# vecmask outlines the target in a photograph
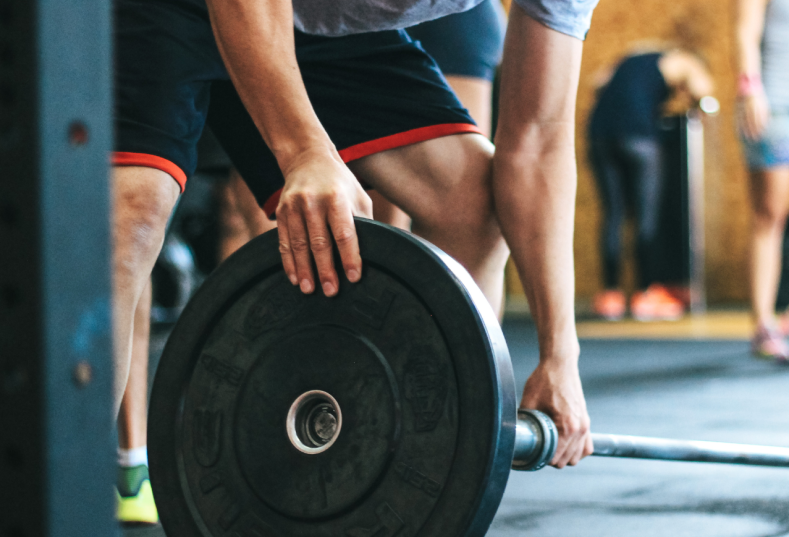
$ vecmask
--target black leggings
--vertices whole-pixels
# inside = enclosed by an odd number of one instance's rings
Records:
[[[640,137],[620,140],[592,140],[590,153],[593,167],[603,203],[604,216],[601,243],[606,289],[619,287],[621,250],[621,229],[628,207],[633,211],[637,226],[637,259],[639,287],[643,289],[654,283],[658,259],[657,242],[660,210],[664,189],[662,151],[659,141],[653,138]]]

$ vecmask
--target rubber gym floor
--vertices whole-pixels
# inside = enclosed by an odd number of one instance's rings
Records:
[[[594,430],[601,432],[789,446],[789,367],[753,359],[748,353],[747,324],[743,316],[725,314],[673,324],[623,324],[580,323],[582,357],[581,370]],[[789,537],[789,471],[781,469],[673,462],[614,459],[590,457],[576,467],[559,471],[550,467],[534,473],[512,472],[503,501],[488,535],[492,537],[655,537]],[[521,388],[537,359],[536,335],[533,326],[523,319],[509,319],[503,325],[513,360],[517,385]],[[163,537],[160,528],[126,530],[125,537]]]

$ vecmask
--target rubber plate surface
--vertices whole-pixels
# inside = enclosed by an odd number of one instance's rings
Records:
[[[276,230],[254,240],[229,259],[207,281],[187,307],[172,334],[159,364],[150,405],[149,444],[152,483],[163,526],[169,536],[264,537],[387,537],[484,535],[497,509],[513,459],[515,396],[510,362],[503,336],[484,298],[461,267],[436,248],[408,234],[365,220],[356,220],[364,266],[362,282],[352,284],[342,278],[338,296],[304,295],[291,285],[281,269]],[[307,454],[296,449],[287,436],[286,417],[294,400],[312,389],[332,394],[342,411],[343,425],[335,443],[321,454]]]

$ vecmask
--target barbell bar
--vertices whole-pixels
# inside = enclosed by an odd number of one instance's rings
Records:
[[[789,448],[721,442],[684,440],[612,434],[592,433],[593,447],[592,456],[694,462],[714,463],[776,467],[789,467]],[[550,462],[556,451],[558,433],[554,423],[548,416],[539,411],[520,409],[518,413],[514,458],[512,468],[516,470],[534,471],[540,469]]]

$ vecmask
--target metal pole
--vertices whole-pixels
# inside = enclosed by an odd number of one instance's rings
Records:
[[[702,441],[675,440],[659,438],[604,434],[594,433],[592,437],[594,445],[593,456],[718,463],[780,467],[789,467],[789,448]],[[519,410],[516,426],[516,441],[512,469],[530,471],[540,469],[552,459],[555,452],[558,434],[555,426],[548,416],[540,412],[532,410]]]
[[[778,467],[789,467],[789,448],[702,441],[691,441],[608,434],[593,434],[594,456],[699,462],[705,462]]]
[[[114,478],[110,301],[108,155],[111,148],[111,53],[110,0],[0,0],[0,239],[0,484],[0,535],[34,537],[110,536],[117,533],[111,484]]]
[[[694,314],[704,313],[706,309],[705,257],[705,240],[704,225],[705,213],[704,194],[705,172],[704,137],[704,127],[698,111],[694,109],[688,113],[686,127],[687,157],[688,189],[688,198],[690,282],[690,311]]]

